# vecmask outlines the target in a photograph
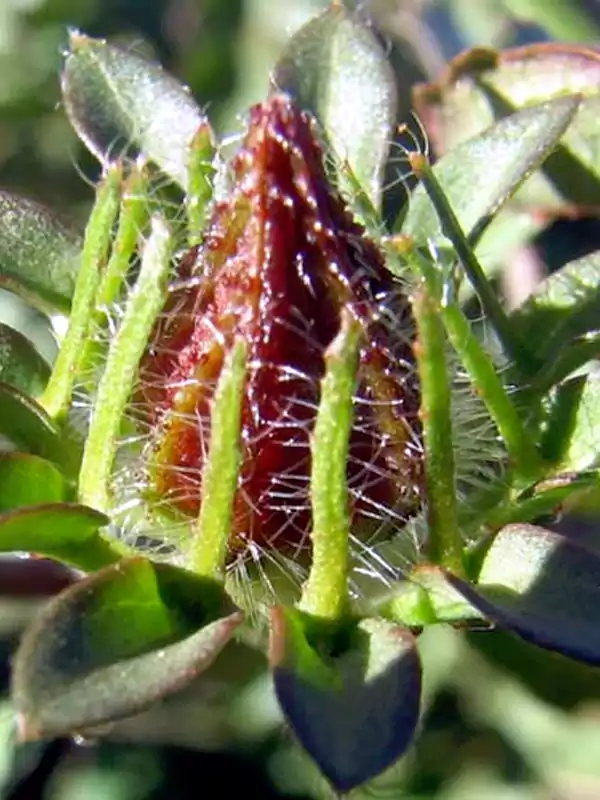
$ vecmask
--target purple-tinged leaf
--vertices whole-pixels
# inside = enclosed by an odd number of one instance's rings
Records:
[[[209,666],[231,638],[243,618],[224,598],[218,585],[198,578],[189,572],[138,557],[113,565],[79,582],[51,601],[24,635],[14,661],[12,695],[17,714],[20,739],[25,741],[72,733],[139,712],[157,700],[184,688]]]
[[[449,580],[462,595],[494,623],[540,646],[595,665],[600,665],[600,555],[548,530],[529,524],[507,525],[498,533],[484,559],[477,586],[473,586],[454,576],[449,576]]]
[[[336,789],[345,792],[368,781],[393,764],[406,750],[417,726],[420,706],[421,672],[420,662],[414,639],[408,631],[382,619],[364,619],[349,630],[339,652],[321,655],[306,630],[311,626],[299,612],[278,608],[273,610],[270,655],[277,697],[288,723],[302,745]]]
[[[558,211],[578,207],[597,208],[600,204],[600,169],[597,157],[599,136],[597,122],[600,99],[600,53],[590,48],[558,44],[538,44],[499,52],[486,48],[476,48],[459,56],[451,62],[439,83],[419,85],[414,90],[413,99],[414,105],[439,155],[451,151],[460,143],[488,128],[493,122],[520,109],[571,94],[583,95],[583,99],[577,115],[558,148],[545,163],[542,174],[536,174],[516,197],[521,204]]]
[[[0,597],[23,598],[43,598],[55,595],[72,584],[77,580],[77,573],[64,565],[45,558],[27,558],[12,556],[0,556]]]

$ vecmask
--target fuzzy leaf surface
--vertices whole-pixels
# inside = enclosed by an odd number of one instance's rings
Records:
[[[188,151],[196,131],[206,120],[188,90],[159,66],[132,52],[76,32],[71,35],[69,54],[66,59],[62,76],[62,91],[67,113],[79,136],[93,154],[104,164],[126,156],[135,158],[140,153],[155,164],[184,190],[188,183],[187,165],[189,156]]]
[[[372,31],[353,13],[336,4],[306,24],[290,39],[271,76],[272,86],[290,94],[302,108],[311,112],[319,122],[337,159],[347,164],[376,209],[381,205],[382,177],[396,116],[396,87],[393,73],[383,50]]]
[[[0,287],[13,291],[44,311],[68,311],[74,288],[82,245],[82,237],[77,230],[58,218],[53,212],[38,203],[4,191],[0,191]]]
[[[529,207],[534,206],[557,211],[574,205],[597,208],[600,203],[600,161],[597,156],[600,143],[597,121],[600,98],[600,54],[591,48],[559,44],[538,44],[499,52],[486,48],[476,48],[455,58],[449,65],[440,83],[420,85],[414,91],[413,101],[438,154],[452,151],[458,144],[489,127],[493,122],[523,108],[572,94],[580,94],[583,98],[575,118],[557,149],[546,162],[541,173],[534,176],[517,196],[516,200]]]
[[[324,657],[310,643],[302,618],[296,611],[276,609],[273,614],[270,655],[277,697],[289,724],[301,743],[336,789],[345,793],[374,777],[395,762],[407,748],[417,725],[420,705],[421,667],[414,639],[408,631],[382,619],[365,619],[357,624],[339,655]]]
[[[600,558],[596,553],[546,529],[529,524],[506,525],[497,535],[484,560],[477,585],[473,586],[453,576],[449,579],[465,598],[496,624],[539,646],[556,651],[591,664],[600,665]]]
[[[111,566],[74,585],[50,602],[24,636],[14,661],[12,696],[17,712],[20,738],[25,741],[71,733],[104,722],[128,716],[146,708],[156,700],[183,688],[207,668],[229,640],[241,620],[241,615],[225,605],[218,586],[204,581],[183,570],[137,557]]]
[[[522,110],[503,119],[472,138],[459,143],[433,167],[434,172],[451,205],[465,235],[473,241],[477,240],[495,213],[543,161],[555,146],[573,118],[579,105],[579,99],[575,97],[564,97]],[[446,240],[439,219],[423,185],[419,185],[411,195],[408,211],[400,232],[411,236],[420,244],[431,241],[435,244],[443,244]]]

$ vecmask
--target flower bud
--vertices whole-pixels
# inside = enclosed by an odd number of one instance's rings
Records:
[[[423,461],[419,413],[419,388],[413,352],[415,331],[409,302],[400,284],[387,272],[381,252],[353,219],[343,199],[327,179],[313,121],[282,93],[251,109],[247,135],[231,163],[231,187],[228,198],[216,203],[201,244],[181,261],[180,284],[172,292],[142,365],[137,403],[152,431],[148,494],[178,515],[196,517],[201,502],[203,465],[209,451],[211,401],[225,356],[238,336],[248,344],[248,354],[241,423],[241,463],[230,544],[233,553],[251,544],[285,551],[306,545],[310,531],[310,444],[325,366],[324,352],[339,331],[342,309],[347,309],[363,328],[347,474],[353,528],[364,524],[365,536],[385,526],[393,531],[422,505]]]

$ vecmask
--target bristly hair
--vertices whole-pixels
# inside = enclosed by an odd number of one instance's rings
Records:
[[[229,174],[227,195],[216,199],[200,245],[176,257],[169,294],[140,367],[123,427],[111,485],[115,534],[156,558],[184,565],[202,497],[202,475],[210,452],[212,399],[226,352],[240,335],[250,346],[242,409],[242,456],[227,567],[229,585],[235,597],[250,611],[299,592],[310,564],[310,445],[325,367],[324,352],[338,331],[341,309],[348,309],[362,325],[365,340],[360,353],[347,472],[348,495],[352,519],[350,544],[353,566],[350,589],[356,598],[390,587],[414,566],[426,534],[423,489],[424,458],[419,417],[419,384],[413,349],[416,332],[406,286],[391,275],[371,229],[368,236],[327,179],[313,121],[285,95],[277,94],[251,110],[248,129],[237,153],[225,168]],[[481,449],[471,445],[474,420],[486,443],[496,445],[495,432],[469,386],[456,391],[455,421],[460,492],[481,475]],[[120,322],[122,304],[106,310],[106,324],[97,334],[108,344]],[[89,412],[90,398],[87,387],[77,397],[81,411]]]

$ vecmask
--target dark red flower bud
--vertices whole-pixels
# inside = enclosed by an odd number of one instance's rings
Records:
[[[231,544],[235,550],[249,542],[284,550],[304,543],[310,530],[310,438],[317,410],[326,349],[339,330],[341,309],[348,308],[364,329],[356,394],[354,423],[348,465],[348,481],[354,521],[372,519],[371,532],[385,522],[395,527],[419,508],[423,477],[421,433],[418,419],[419,389],[413,353],[414,327],[408,298],[386,270],[381,253],[351,216],[342,198],[328,183],[311,119],[285,95],[277,94],[251,110],[249,128],[242,146],[232,162],[232,187],[228,199],[216,204],[201,246],[183,260],[182,288],[173,292],[142,367],[139,398],[154,431],[150,492],[153,497],[168,501],[176,511],[195,517],[200,507],[202,470],[210,439],[210,404],[226,353],[237,336],[248,343],[248,369],[242,408],[242,459]]]

